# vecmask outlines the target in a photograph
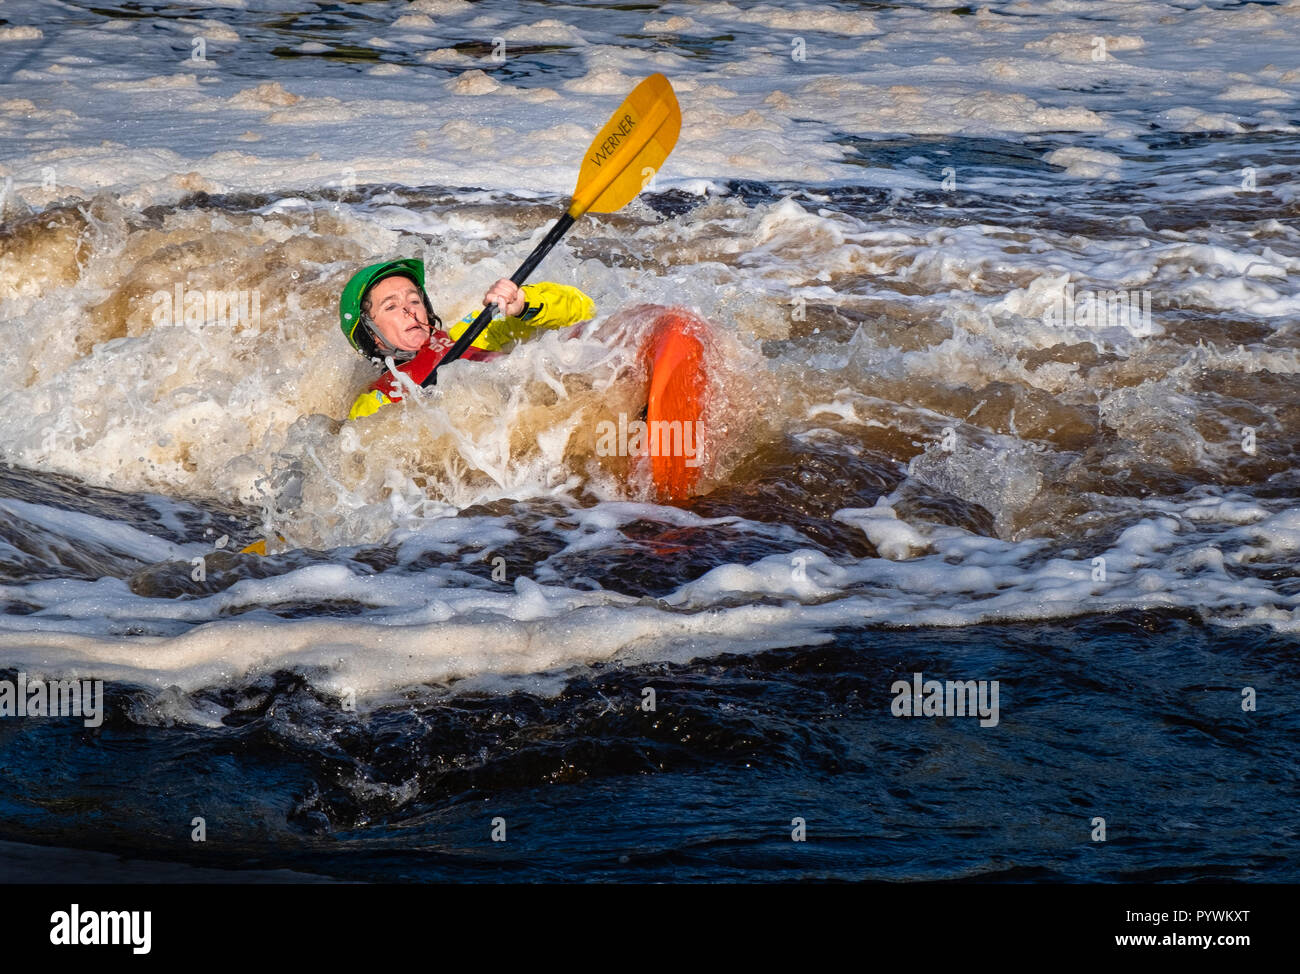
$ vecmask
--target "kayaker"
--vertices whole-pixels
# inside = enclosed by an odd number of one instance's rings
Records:
[[[478,311],[471,311],[445,332],[425,290],[424,264],[418,259],[397,259],[366,266],[350,279],[342,292],[339,308],[341,329],[352,346],[371,360],[393,359],[397,369],[417,385],[421,385],[474,319]],[[517,286],[505,277],[495,282],[484,295],[483,306],[495,304],[505,315],[494,319],[466,350],[463,358],[487,362],[539,329],[563,328],[594,317],[595,302],[576,287],[545,282]],[[349,420],[374,413],[383,406],[402,399],[402,384],[394,373],[386,370],[351,406]]]

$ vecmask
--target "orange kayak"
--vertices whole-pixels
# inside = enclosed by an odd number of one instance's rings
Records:
[[[650,328],[642,348],[643,360],[650,378],[646,418],[649,442],[649,471],[660,501],[679,502],[692,496],[699,481],[704,443],[704,420],[708,391],[705,349],[708,326],[691,312],[674,307],[661,313]]]

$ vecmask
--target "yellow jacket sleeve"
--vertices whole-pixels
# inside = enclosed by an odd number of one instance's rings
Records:
[[[352,420],[375,413],[383,406],[389,404],[393,401],[383,393],[377,390],[368,390],[356,398],[348,414],[348,419]]]
[[[547,282],[523,285],[526,306],[518,317],[502,317],[494,319],[480,334],[471,346],[486,351],[499,351],[508,345],[531,336],[536,330],[563,328],[591,318],[595,315],[595,305],[592,299],[576,287]],[[460,337],[477,316],[478,310],[469,313],[449,329],[448,333],[454,340]]]

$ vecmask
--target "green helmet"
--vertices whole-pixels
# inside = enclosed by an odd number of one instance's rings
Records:
[[[360,327],[364,316],[361,305],[366,292],[375,284],[388,277],[400,275],[409,277],[414,280],[421,293],[431,324],[441,322],[433,310],[424,286],[425,279],[423,262],[418,257],[385,261],[370,265],[355,273],[347,283],[339,299],[340,328],[352,347],[368,357],[373,357],[376,353],[374,342],[368,330]]]

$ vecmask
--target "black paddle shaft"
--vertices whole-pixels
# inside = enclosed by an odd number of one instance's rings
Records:
[[[425,387],[436,384],[437,369],[459,358],[470,346],[493,318],[499,309],[495,304],[486,307],[479,313],[470,326],[443,357],[421,385]],[[548,252],[554,247],[576,220],[567,211],[555,224],[511,278],[516,285],[522,285]]]

